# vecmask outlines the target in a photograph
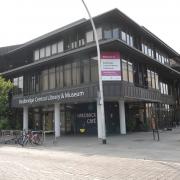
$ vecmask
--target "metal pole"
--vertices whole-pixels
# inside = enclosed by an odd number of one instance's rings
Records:
[[[82,0],[82,2],[89,16],[91,24],[93,29],[96,45],[97,49],[98,65],[99,82],[99,90],[98,94],[100,109],[101,114],[101,118],[102,134],[102,143],[105,144],[106,144],[106,128],[105,123],[104,108],[104,104],[103,87],[102,83],[101,66],[100,53],[100,49],[98,39],[97,33],[94,22],[90,13],[90,12],[87,7],[84,1],[85,0]]]

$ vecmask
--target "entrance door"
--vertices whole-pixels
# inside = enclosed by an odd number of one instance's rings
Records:
[[[49,111],[47,112],[43,112],[43,129],[46,131],[53,131],[54,129],[54,117],[53,113],[54,115],[53,111]]]
[[[71,134],[72,132],[72,115],[71,110],[70,112],[69,110],[65,112],[65,133],[67,134]]]

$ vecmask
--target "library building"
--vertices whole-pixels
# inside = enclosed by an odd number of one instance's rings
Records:
[[[0,48],[0,75],[12,81],[14,85],[13,91],[9,93],[9,105],[13,112],[12,120],[13,128],[42,130],[55,132],[56,137],[63,135],[96,135],[100,138],[102,137],[99,111],[98,92],[99,88],[98,77],[98,60],[95,40],[91,24],[89,19],[81,19],[77,21],[22,44],[5,47]],[[97,31],[101,54],[101,69],[103,88],[106,134],[125,134],[129,132],[144,131],[151,130],[151,116],[155,115],[159,129],[170,128],[175,124],[179,124],[180,116],[180,55],[168,45],[147,29],[135,22],[116,8],[93,18]]]

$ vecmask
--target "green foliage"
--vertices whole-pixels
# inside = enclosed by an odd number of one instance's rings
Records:
[[[0,129],[7,129],[8,127],[8,115],[9,111],[8,102],[8,96],[9,92],[13,87],[13,85],[10,80],[6,81],[5,79],[0,76]]]

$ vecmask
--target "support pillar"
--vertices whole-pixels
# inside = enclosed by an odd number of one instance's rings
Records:
[[[26,130],[27,132],[28,128],[28,108],[29,107],[25,106],[23,108],[23,130]]]
[[[60,137],[60,104],[58,103],[57,102],[54,106],[54,117],[55,129],[54,127],[55,131],[55,137]]]
[[[99,104],[97,100],[97,126],[98,138],[102,139],[102,129],[101,116],[101,109]]]
[[[119,100],[119,111],[120,125],[120,133],[122,134],[126,134],[126,127],[125,112],[125,105],[124,100]]]

